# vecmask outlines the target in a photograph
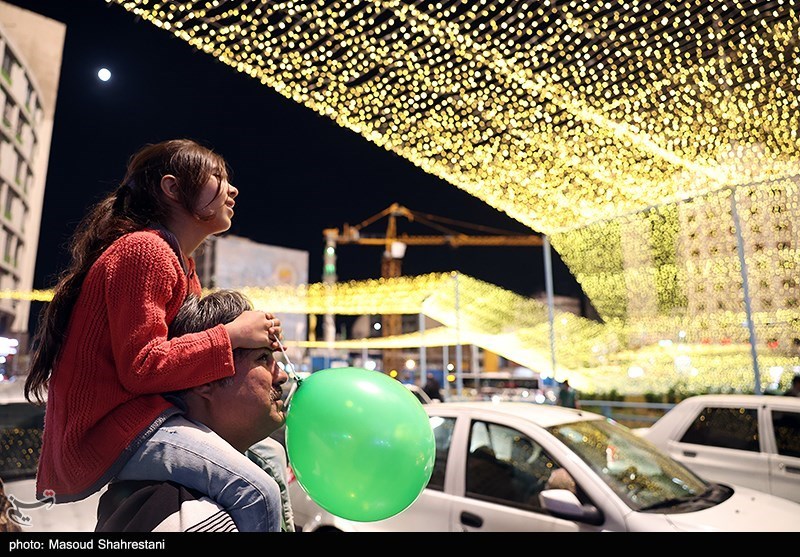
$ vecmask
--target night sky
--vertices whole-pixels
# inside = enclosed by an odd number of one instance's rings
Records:
[[[13,4],[67,24],[67,28],[46,189],[34,289],[51,288],[56,273],[67,263],[66,241],[88,207],[117,185],[129,156],[145,143],[177,137],[194,138],[224,155],[232,170],[232,181],[240,191],[231,233],[262,243],[309,251],[309,283],[322,280],[323,229],[362,222],[395,202],[420,212],[520,233],[534,231],[443,180],[428,174],[409,162],[231,68],[118,6],[99,0],[9,0]],[[445,247],[409,246],[403,261],[403,274],[410,275],[456,270],[526,296],[545,290],[542,247]],[[340,280],[379,278],[382,247],[339,246],[337,271]],[[580,288],[554,251],[555,295],[580,295]],[[436,234],[429,228],[413,228],[402,218],[398,220],[398,232]],[[111,69],[113,79],[102,83],[96,76],[101,66]],[[364,231],[382,235],[386,229],[385,218]]]

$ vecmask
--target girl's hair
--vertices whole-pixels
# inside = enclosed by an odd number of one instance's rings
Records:
[[[161,188],[162,176],[174,175],[178,185],[178,202],[189,212],[202,221],[196,206],[202,187],[212,176],[218,175],[220,191],[228,174],[227,164],[222,156],[192,140],[176,139],[145,146],[130,158],[125,177],[119,186],[93,207],[78,225],[70,241],[71,263],[59,275],[52,299],[43,311],[34,337],[30,370],[25,385],[25,396],[28,401],[42,403],[52,369],[64,340],[72,311],[80,292],[83,281],[92,265],[113,242],[125,234],[147,228],[163,226],[170,211]]]

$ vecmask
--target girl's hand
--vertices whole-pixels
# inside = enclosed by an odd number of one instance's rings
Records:
[[[254,349],[268,347],[273,351],[281,349],[278,341],[283,339],[281,323],[273,314],[260,311],[249,310],[244,312],[231,322],[224,325],[229,335],[233,349],[239,348]]]

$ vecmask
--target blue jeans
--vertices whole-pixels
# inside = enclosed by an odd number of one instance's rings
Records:
[[[204,425],[192,422],[179,414],[167,419],[162,425],[131,457],[117,476],[117,480],[139,480],[172,481],[201,492],[213,499],[230,514],[240,532],[281,532],[281,496],[278,484],[269,474]]]

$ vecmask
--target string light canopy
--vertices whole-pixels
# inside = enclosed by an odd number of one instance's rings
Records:
[[[540,232],[550,234],[726,187],[798,175],[798,71],[799,67],[797,0],[695,0],[688,2],[658,1],[411,0],[207,1],[107,0],[170,32],[199,49],[451,183]]]
[[[292,347],[321,347],[339,350],[434,347],[471,344],[493,352],[521,365],[559,379],[569,376],[571,385],[586,392],[615,390],[621,394],[663,393],[679,384],[688,391],[696,392],[724,387],[744,391],[752,388],[752,368],[747,343],[735,338],[724,344],[706,342],[690,329],[687,335],[677,335],[675,341],[653,340],[652,330],[667,329],[675,324],[654,322],[644,328],[638,320],[599,323],[564,311],[556,311],[553,322],[557,365],[553,370],[549,341],[550,322],[546,306],[536,301],[459,273],[457,303],[455,273],[437,273],[419,276],[328,284],[318,283],[298,286],[250,287],[242,289],[257,309],[268,310],[278,314],[289,313],[360,315],[369,314],[422,313],[443,325],[422,333],[364,339],[353,339],[329,343],[286,339],[286,345]],[[787,386],[798,358],[770,349],[763,357],[764,383],[781,382]],[[1,291],[0,298],[50,301],[52,291]]]
[[[663,375],[700,385],[751,385],[746,341],[758,343],[761,373],[780,368],[789,374],[800,353],[800,287],[797,282],[800,163],[798,82],[800,69],[798,0],[713,0],[628,2],[502,0],[206,1],[109,0],[199,49],[465,191],[537,231],[547,234],[606,323],[603,332],[560,334],[559,362],[579,357],[595,377],[618,373],[627,387],[666,368]],[[539,351],[546,335],[528,322],[503,318],[482,327],[482,333],[496,339],[516,328],[515,341]],[[662,341],[695,347],[687,367],[685,354],[666,355]],[[413,286],[396,284],[398,300],[414,301]],[[358,296],[347,303],[356,308],[366,300]],[[725,351],[731,346],[743,354],[737,358]]]

